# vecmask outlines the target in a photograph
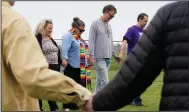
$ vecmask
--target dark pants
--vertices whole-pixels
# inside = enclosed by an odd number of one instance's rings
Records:
[[[64,73],[65,75],[71,78],[78,83],[81,84],[80,80],[81,82],[80,73],[80,68],[73,68],[69,63],[68,66],[65,68]],[[68,103],[70,104],[63,104],[63,108],[66,109],[67,108],[73,110],[77,110],[78,109],[77,105],[73,103]],[[86,84],[82,85],[85,87],[86,87]]]
[[[55,101],[48,101],[48,103],[50,107],[50,111],[53,111],[58,110],[58,106]],[[60,72],[60,65],[58,64],[49,64],[49,69],[54,70]],[[39,100],[40,111],[41,109],[42,111],[42,100]]]
[[[142,98],[141,100],[140,96],[138,96],[131,102],[134,103],[135,105],[139,105],[142,104]],[[127,53],[127,57],[128,55],[130,53]]]
[[[137,96],[133,101],[133,103],[136,105],[138,105],[142,104],[142,98],[141,100],[140,96]]]

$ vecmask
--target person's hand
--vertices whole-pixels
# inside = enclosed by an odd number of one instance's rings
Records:
[[[119,56],[122,60],[124,55],[120,53]]]
[[[95,62],[95,59],[91,58],[90,61],[91,66],[93,66]]]
[[[92,103],[93,97],[94,95],[92,95],[85,105],[84,112],[93,112],[93,110],[94,112]]]
[[[62,65],[66,68],[68,64],[68,61],[65,59],[62,60]]]
[[[122,60],[122,58],[118,57],[120,56],[115,56],[114,58],[119,64]]]

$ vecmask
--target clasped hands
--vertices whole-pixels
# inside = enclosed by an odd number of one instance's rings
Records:
[[[121,63],[122,59],[122,57],[120,56],[115,55],[113,56],[117,63]],[[95,59],[91,58],[90,61],[90,65],[93,66],[95,62]]]
[[[92,103],[94,94],[92,95],[91,95],[90,99],[85,103],[87,104],[85,104],[83,109],[85,109],[82,111],[87,112],[93,112],[94,110],[93,111],[93,107]]]

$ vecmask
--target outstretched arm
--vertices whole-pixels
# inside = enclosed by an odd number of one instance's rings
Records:
[[[79,106],[83,106],[84,104],[89,98],[91,94],[87,89],[81,86],[71,79],[60,73],[52,70],[48,69],[48,64],[41,50],[39,45],[28,24],[24,19],[20,18],[9,24],[3,33],[4,37],[3,45],[6,49],[4,53],[7,66],[9,66],[11,69],[15,77],[20,84],[28,95],[35,98],[40,99],[48,100],[65,102],[66,103],[71,102],[75,103]]]

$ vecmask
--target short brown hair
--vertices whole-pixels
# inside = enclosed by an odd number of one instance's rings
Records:
[[[115,5],[108,4],[110,5],[107,5],[104,7],[102,12],[105,13],[106,11],[110,11],[114,10],[115,14],[117,13],[117,9],[113,6]]]

